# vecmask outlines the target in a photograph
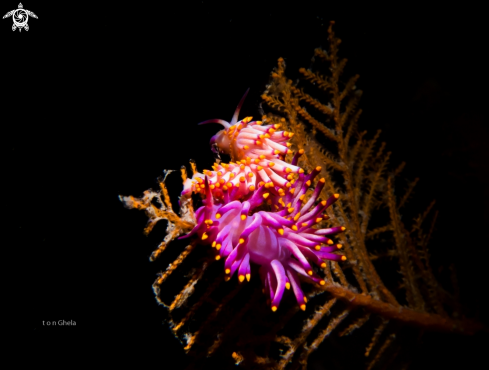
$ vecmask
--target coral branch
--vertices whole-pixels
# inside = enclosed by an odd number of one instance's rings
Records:
[[[326,284],[320,289],[327,291],[336,298],[348,303],[353,307],[361,307],[371,313],[377,314],[386,319],[393,320],[409,325],[416,326],[429,331],[433,331],[471,335],[483,329],[483,324],[469,319],[455,320],[438,315],[414,310],[409,308],[394,305],[374,299],[370,296],[353,292],[343,287],[336,284]]]

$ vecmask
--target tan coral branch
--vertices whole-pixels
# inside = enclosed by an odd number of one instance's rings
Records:
[[[455,320],[435,314],[430,314],[401,306],[397,306],[377,300],[368,295],[352,292],[352,291],[337,284],[327,284],[320,288],[326,291],[335,297],[349,304],[353,307],[362,307],[367,311],[372,313],[381,315],[384,319],[394,320],[409,325],[417,326],[426,330],[471,335],[479,331],[483,330],[483,324],[469,319]]]

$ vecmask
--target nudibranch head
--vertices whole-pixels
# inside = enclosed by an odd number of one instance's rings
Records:
[[[325,260],[342,261],[347,257],[333,253],[341,248],[341,244],[334,244],[329,236],[344,231],[344,227],[336,227],[324,229],[317,229],[312,227],[328,217],[323,215],[324,211],[338,199],[339,195],[335,194],[326,200],[314,205],[325,184],[324,178],[319,180],[311,197],[304,205],[305,194],[320,171],[319,167],[307,175],[300,173],[286,193],[258,184],[257,189],[250,192],[246,200],[214,197],[207,175],[202,182],[202,192],[205,196],[204,205],[196,211],[197,224],[186,237],[197,235],[202,242],[211,244],[216,251],[216,260],[225,259],[224,268],[227,279],[237,272],[239,281],[250,280],[251,276],[250,262],[260,265],[260,273],[265,289],[270,295],[271,307],[274,311],[278,308],[285,289],[292,288],[299,306],[304,310],[306,301],[300,285],[299,274],[315,283],[324,285],[325,281],[314,271],[312,265],[325,268]],[[268,211],[257,208],[265,202],[272,210]]]
[[[225,130],[223,129],[213,136],[212,136],[210,141],[211,149],[214,153],[218,154],[219,153],[230,154],[222,149],[229,148],[230,144],[229,140],[225,134],[224,135]]]
[[[199,125],[211,123],[216,123],[221,124],[224,128],[211,138],[210,142],[211,148],[213,152],[219,151],[225,154],[231,155],[231,152],[229,151],[231,143],[226,135],[226,131],[231,127],[236,125],[238,117],[240,110],[249,91],[249,88],[247,90],[241,99],[237,107],[230,123],[224,120],[220,119],[212,119],[204,121],[199,123]]]
[[[225,127],[212,137],[210,143],[213,151],[217,150],[222,153],[230,155],[232,161],[242,160],[247,157],[254,159],[263,156],[270,158],[276,158],[283,159],[286,154],[290,153],[289,144],[285,142],[294,134],[284,131],[277,132],[280,124],[263,126],[261,121],[252,121],[252,117],[247,117],[242,120],[238,121],[238,116],[241,108],[248,93],[248,89],[240,101],[230,122],[220,119],[211,119],[199,123],[199,125],[211,123],[218,123]]]

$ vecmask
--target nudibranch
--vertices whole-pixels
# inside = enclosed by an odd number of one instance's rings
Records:
[[[291,182],[294,178],[294,174],[300,174],[304,172],[299,166],[285,162],[285,155],[291,152],[290,148],[291,144],[287,142],[294,134],[286,131],[278,131],[281,124],[265,125],[260,121],[252,121],[252,117],[247,117],[240,121],[237,120],[240,109],[248,92],[248,90],[241,100],[230,123],[220,119],[213,119],[202,122],[199,124],[214,123],[222,124],[224,128],[211,138],[211,147],[219,152],[230,155],[231,163],[214,164],[213,171],[206,170],[202,173],[197,173],[184,184],[183,195],[192,192],[203,192],[204,186],[204,178],[207,176],[211,190],[214,196],[220,197],[224,196],[224,192],[228,191],[237,193],[239,198],[255,190],[260,185],[284,190],[291,187]]]
[[[224,268],[227,281],[237,272],[239,281],[250,280],[251,276],[250,262],[261,266],[259,271],[264,287],[270,296],[271,310],[277,310],[285,290],[291,288],[301,309],[305,310],[307,301],[300,285],[299,275],[322,286],[326,283],[313,269],[312,264],[325,269],[327,260],[336,261],[346,261],[346,256],[332,253],[342,248],[341,244],[335,244],[330,237],[345,230],[343,226],[321,229],[312,227],[329,217],[323,213],[339,198],[339,193],[315,204],[325,184],[324,177],[318,181],[311,196],[306,200],[306,193],[321,170],[318,166],[307,175],[297,164],[299,157],[305,152],[299,149],[290,164],[284,161],[284,155],[289,151],[288,146],[280,144],[293,135],[276,132],[276,126],[261,126],[258,122],[251,125],[250,118],[237,122],[237,114],[243,102],[243,96],[231,123],[221,121],[226,127],[210,141],[224,152],[230,153],[236,162],[215,164],[214,171],[206,171],[202,174],[197,173],[192,180],[188,178],[181,196],[189,196],[193,190],[204,195],[203,204],[195,213],[197,223],[191,232],[181,238],[197,236],[203,244],[210,244],[215,251],[217,260],[224,259]],[[264,138],[253,137],[258,130]],[[219,120],[211,120],[204,123],[215,122]]]
[[[328,217],[322,214],[340,197],[336,194],[314,205],[325,183],[324,179],[319,180],[311,197],[304,203],[305,195],[320,170],[319,166],[308,175],[301,174],[291,187],[291,191],[281,196],[274,194],[264,186],[260,186],[247,200],[242,201],[230,198],[225,202],[215,201],[211,191],[208,179],[204,179],[205,204],[196,211],[197,224],[191,232],[182,238],[197,235],[203,243],[210,244],[216,250],[216,260],[225,259],[224,268],[228,279],[237,272],[239,281],[251,280],[250,262],[260,265],[260,273],[265,289],[270,295],[272,311],[277,310],[285,289],[292,288],[299,306],[304,310],[306,301],[300,285],[298,275],[304,276],[313,282],[324,286],[325,281],[313,271],[311,263],[321,268],[326,267],[325,260],[342,261],[346,260],[345,256],[332,253],[342,248],[341,244],[335,244],[330,237],[345,230],[342,226],[322,229],[312,227]],[[268,204],[274,211],[256,210],[263,203]]]

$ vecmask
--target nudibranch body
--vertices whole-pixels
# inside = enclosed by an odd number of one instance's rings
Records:
[[[204,242],[211,244],[216,251],[216,259],[225,258],[225,273],[229,279],[237,270],[239,281],[250,280],[250,262],[260,265],[260,273],[265,289],[270,295],[271,307],[274,312],[278,307],[285,289],[292,288],[299,306],[304,310],[306,302],[300,284],[298,274],[322,285],[326,282],[312,270],[311,262],[324,269],[326,260],[341,261],[347,258],[333,253],[341,248],[341,244],[336,244],[328,237],[345,230],[343,226],[324,229],[316,229],[312,227],[328,217],[322,214],[340,195],[336,194],[326,200],[314,205],[325,183],[324,179],[319,180],[311,197],[304,203],[305,195],[313,180],[320,171],[319,167],[307,175],[300,173],[297,181],[293,181],[289,191],[281,196],[277,192],[262,185],[255,190],[247,200],[241,200],[227,191],[224,201],[213,196],[208,178],[205,178],[203,192],[205,194],[204,205],[196,211],[197,225],[184,238],[196,235]],[[256,210],[264,203],[268,204],[274,211]]]

